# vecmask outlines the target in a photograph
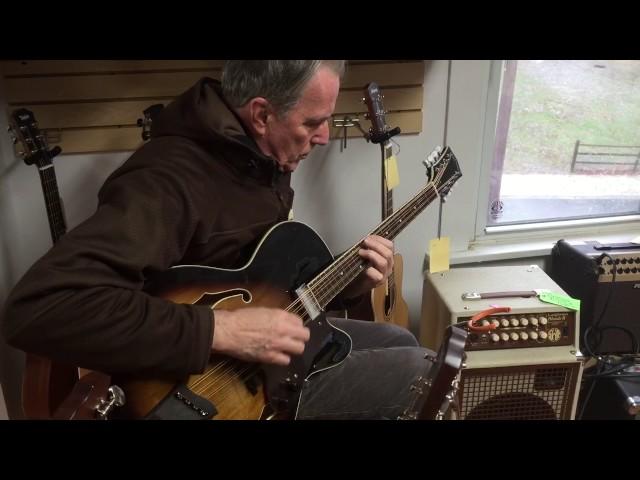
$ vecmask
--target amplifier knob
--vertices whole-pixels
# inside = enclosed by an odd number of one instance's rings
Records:
[[[528,338],[528,334],[525,332],[520,332],[520,338],[523,340],[527,340]]]
[[[518,319],[514,317],[513,316],[510,320],[510,322],[511,326],[515,327],[519,326],[520,323]]]
[[[510,335],[510,338],[514,341],[520,340],[518,339],[520,338],[518,334],[519,333],[514,332],[513,331]]]
[[[491,324],[495,326],[495,328],[499,327],[500,326],[500,322],[496,319],[492,319],[491,322]]]
[[[481,322],[482,327],[483,326],[485,326],[489,325],[489,321],[485,319],[484,318]]]
[[[546,325],[547,323],[547,318],[545,317],[540,317],[539,320],[540,325]]]
[[[506,318],[501,320],[501,324],[503,327],[507,327],[509,326],[509,322]]]
[[[547,333],[544,331],[540,331],[539,334],[540,339],[545,340],[547,337]]]
[[[538,337],[538,333],[534,331],[530,331],[532,332],[529,332],[529,336],[532,340],[536,340]]]
[[[500,339],[503,341],[507,341],[509,340],[509,336],[508,334],[503,332],[503,333],[500,334]]]
[[[523,326],[527,326],[529,324],[529,320],[526,318],[524,317],[520,319],[520,324]]]
[[[529,322],[530,320],[531,325],[535,326],[538,325],[538,318],[536,317],[530,317]]]
[[[493,333],[490,335],[491,341],[495,342],[499,342],[500,340],[500,336],[498,334],[494,333]]]

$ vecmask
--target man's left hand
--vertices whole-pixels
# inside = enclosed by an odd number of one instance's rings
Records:
[[[371,265],[349,285],[345,290],[343,294],[344,298],[353,298],[366,292],[380,285],[388,278],[392,271],[394,259],[394,247],[393,242],[378,235],[370,235],[364,239],[358,254]]]

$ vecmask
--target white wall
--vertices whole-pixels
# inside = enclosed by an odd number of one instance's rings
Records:
[[[349,139],[346,149],[341,153],[338,140],[318,149],[302,163],[294,175],[293,186],[296,192],[294,207],[295,219],[309,224],[323,237],[333,252],[337,253],[351,246],[380,222],[380,150],[378,145],[369,144],[363,139]],[[453,249],[466,249],[474,234],[477,190],[479,179],[482,136],[489,69],[489,61],[453,61],[451,71],[449,120],[447,139],[460,162],[463,176],[445,205],[442,235],[451,237]],[[10,289],[31,264],[50,247],[51,242],[39,178],[35,168],[14,157],[4,128],[0,133],[0,274],[0,305],[4,301]],[[423,131],[418,135],[402,135],[395,138],[401,149],[398,155],[400,184],[394,191],[394,204],[396,208],[413,196],[425,183],[425,171],[421,162],[435,146],[443,143],[448,61],[426,61],[424,88]],[[59,156],[54,163],[69,226],[74,227],[95,209],[97,190],[106,176],[127,157],[128,153],[112,154]],[[404,258],[403,295],[409,306],[412,330],[417,333],[421,308],[423,262],[429,240],[437,235],[438,207],[434,203],[402,232],[396,241],[396,249]],[[11,418],[20,418],[20,380],[23,358],[21,353],[8,347],[0,339],[0,372],[8,413]],[[0,127],[6,126],[7,108],[0,84]]]

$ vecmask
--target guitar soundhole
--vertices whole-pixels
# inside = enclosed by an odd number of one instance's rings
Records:
[[[390,295],[385,295],[385,312],[388,317],[392,315],[393,305],[393,299],[392,295],[388,294]]]

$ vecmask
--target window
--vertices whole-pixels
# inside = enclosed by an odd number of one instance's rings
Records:
[[[489,191],[487,227],[577,219],[632,215],[640,214],[640,60],[520,60],[504,62],[495,135],[495,144]]]

